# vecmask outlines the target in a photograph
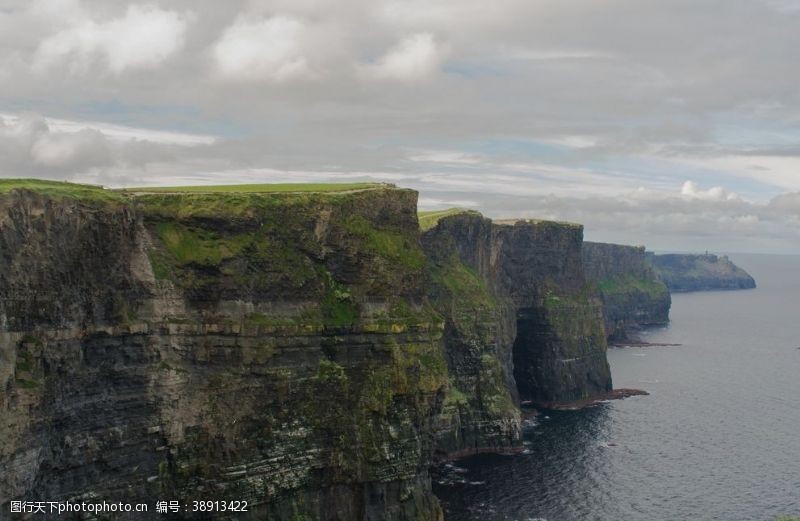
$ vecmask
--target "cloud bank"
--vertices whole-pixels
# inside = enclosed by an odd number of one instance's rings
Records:
[[[513,213],[582,221],[591,236],[679,249],[681,244],[744,250],[795,251],[800,187],[800,68],[796,67],[796,49],[800,47],[800,9],[783,0],[704,1],[616,0],[612,1],[498,0],[490,6],[477,0],[291,0],[162,0],[108,2],[100,0],[1,0],[0,13],[0,174],[4,177],[50,177],[103,183],[111,186],[207,182],[376,179],[421,189],[423,204],[471,206],[492,215]]]

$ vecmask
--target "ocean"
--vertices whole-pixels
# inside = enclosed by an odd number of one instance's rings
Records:
[[[646,331],[642,336],[646,342],[681,345],[610,348],[608,355],[615,387],[640,388],[652,393],[578,411],[545,412],[525,426],[526,453],[514,456],[480,455],[455,462],[435,472],[434,490],[445,507],[446,520],[597,521],[667,521],[686,520],[773,521],[780,516],[800,516],[800,284],[800,256],[730,255],[731,259],[753,275],[759,287],[755,290],[674,294],[670,326]]]

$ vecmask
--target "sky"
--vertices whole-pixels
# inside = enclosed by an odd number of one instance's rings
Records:
[[[133,2],[105,0],[0,0],[0,178],[34,177],[101,184],[109,187],[252,182],[384,181],[419,190],[421,210],[463,206],[493,217],[534,217],[584,223],[586,239],[644,245],[656,250],[800,253],[800,2],[793,0],[273,0],[182,0]]]

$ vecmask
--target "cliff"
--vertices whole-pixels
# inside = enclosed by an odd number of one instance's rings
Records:
[[[130,198],[88,188],[86,193],[17,189],[0,197],[0,456],[0,508],[7,512],[9,499],[149,501],[152,519],[155,499],[248,500],[250,519],[441,519],[441,512],[430,490],[431,429],[449,381],[441,348],[442,324],[424,298],[424,267],[413,191],[378,187],[353,192],[293,194],[153,194]]]
[[[621,339],[628,337],[630,333],[644,326],[663,325],[668,323],[671,301],[669,290],[659,279],[646,258],[645,248],[613,244],[585,242],[583,249],[583,259],[587,278],[595,284],[603,302],[603,309],[606,331],[610,338]]]
[[[736,265],[726,256],[719,256],[711,254],[652,254],[647,257],[658,276],[672,292],[751,289],[756,288],[756,282],[746,271]]]
[[[531,220],[498,224],[473,213],[443,216],[421,235],[416,210],[417,192],[381,185],[276,192],[257,189],[120,193],[83,185],[0,181],[0,511],[7,512],[9,500],[149,502],[152,520],[155,500],[244,500],[250,509],[237,519],[439,520],[442,514],[430,487],[429,467],[435,458],[482,451],[507,452],[521,449],[521,400],[545,403],[584,399],[611,390],[601,306],[583,272],[582,226]],[[189,511],[177,517],[198,518]]]
[[[572,401],[600,395],[611,390],[611,377],[605,354],[606,346],[599,300],[593,297],[584,279],[581,255],[582,227],[577,225],[528,221],[497,223],[471,212],[445,216],[423,234],[423,246],[429,258],[431,303],[445,318],[444,340],[451,384],[448,389],[437,431],[438,448],[441,453],[460,453],[515,450],[520,444],[520,415],[517,405],[521,399],[541,403]]]

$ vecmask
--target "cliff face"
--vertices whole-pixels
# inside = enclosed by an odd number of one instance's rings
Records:
[[[416,193],[403,190],[379,189],[347,194],[269,195],[149,195],[129,201],[96,201],[18,191],[0,197],[0,478],[0,505],[7,512],[9,499],[138,501],[211,499],[248,500],[252,519],[440,519],[441,512],[429,489],[430,433],[448,385],[440,319],[424,301],[424,262],[416,217]]]
[[[756,287],[756,282],[747,272],[733,263],[725,256],[719,256],[711,254],[700,255],[678,254],[665,254],[661,255],[649,255],[648,259],[654,268],[659,278],[674,292],[751,289]]]
[[[581,255],[582,227],[568,224],[520,221],[512,224],[495,223],[474,213],[444,217],[423,235],[423,246],[430,259],[432,303],[445,318],[445,348],[451,381],[438,431],[439,447],[442,452],[509,450],[519,445],[519,413],[515,404],[521,399],[540,403],[575,400],[601,394],[611,389],[611,378],[605,355],[606,346],[600,304],[589,291],[584,278]]]
[[[50,190],[16,190],[0,195],[0,509],[14,500],[149,502],[153,519],[154,500],[245,500],[250,510],[238,519],[439,520],[442,512],[430,488],[429,466],[435,457],[482,451],[505,452],[521,449],[521,399],[541,403],[582,399],[611,390],[600,302],[584,275],[581,226],[546,222],[495,223],[476,214],[448,216],[420,237],[414,191],[383,187],[334,193],[121,194],[69,186]]]
[[[613,244],[585,242],[583,249],[583,259],[587,277],[591,281],[596,284],[602,299],[606,331],[610,338],[624,339],[630,332],[643,326],[662,325],[668,323],[671,300],[668,288],[659,280],[646,258],[645,248]]]
[[[516,334],[513,307],[509,299],[495,291],[487,274],[491,251],[492,223],[479,215],[445,218],[433,229],[423,234],[422,243],[429,260],[429,293],[432,304],[444,318],[444,349],[447,361],[450,383],[436,427],[437,452],[441,457],[485,451],[498,452],[513,451],[521,447],[521,419],[513,376],[511,347]]]

